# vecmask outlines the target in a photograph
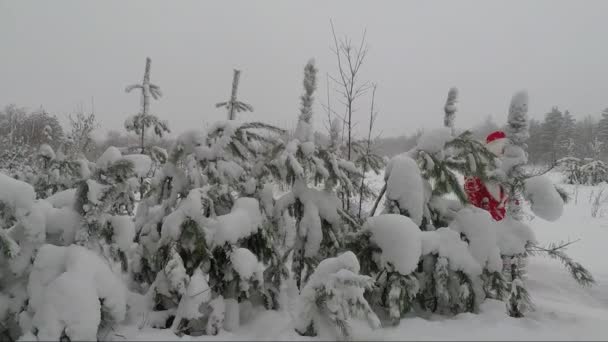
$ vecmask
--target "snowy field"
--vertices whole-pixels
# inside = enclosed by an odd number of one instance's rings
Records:
[[[415,317],[403,319],[397,327],[388,327],[373,331],[353,323],[355,340],[605,340],[608,336],[608,264],[605,247],[608,236],[608,215],[591,218],[591,195],[596,194],[599,187],[579,186],[577,201],[574,197],[575,186],[562,185],[572,196],[561,219],[554,224],[537,218],[532,220],[531,224],[540,244],[581,239],[567,249],[567,253],[588,268],[595,277],[597,284],[590,288],[581,288],[571,277],[558,261],[540,256],[531,257],[529,261],[527,283],[536,310],[524,318],[517,319],[506,316],[504,303],[488,299],[482,306],[480,314],[461,314],[451,318],[439,317],[419,318]],[[289,312],[266,311],[262,309],[254,312],[246,310],[241,319],[242,326],[234,333],[221,332],[219,336],[182,336],[182,341],[240,340],[330,340],[334,338],[330,332],[321,330],[318,337],[312,338],[299,336],[294,330]],[[181,339],[168,330],[140,329],[134,324],[109,333],[108,340],[174,340]],[[381,185],[381,176],[373,180]],[[608,202],[604,209],[608,214]],[[559,175],[552,175],[558,180]]]

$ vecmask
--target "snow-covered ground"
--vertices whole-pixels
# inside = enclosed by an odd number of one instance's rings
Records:
[[[506,316],[504,303],[488,299],[482,306],[480,314],[461,314],[452,318],[432,317],[426,319],[415,317],[403,319],[397,327],[386,327],[372,332],[353,321],[354,340],[605,340],[608,336],[608,259],[605,248],[608,238],[608,216],[591,218],[590,194],[598,192],[598,187],[579,186],[577,200],[573,197],[566,206],[562,218],[553,224],[536,218],[530,222],[541,245],[551,242],[581,239],[567,250],[568,254],[588,268],[598,283],[590,288],[581,288],[571,277],[558,261],[541,256],[529,257],[527,284],[536,310],[520,320]],[[261,309],[254,312],[248,311],[241,320],[242,326],[234,333],[223,332],[218,336],[182,336],[182,341],[226,340],[329,340],[335,338],[327,331],[321,330],[319,337],[312,338],[299,336],[294,331],[289,312],[265,311]],[[134,325],[124,327],[108,334],[107,339],[120,340],[173,340],[180,339],[169,330],[147,329],[140,330]],[[562,185],[565,189],[574,194],[575,186]],[[382,184],[380,175],[377,183]]]

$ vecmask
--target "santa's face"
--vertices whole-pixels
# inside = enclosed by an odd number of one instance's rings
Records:
[[[491,152],[498,157],[501,157],[504,153],[504,151],[506,143],[506,139],[502,138],[504,139],[498,139],[490,142],[486,144],[486,148]]]

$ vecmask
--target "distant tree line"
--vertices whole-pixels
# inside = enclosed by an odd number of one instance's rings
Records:
[[[550,112],[546,113],[543,121],[535,120],[530,120],[530,138],[528,142],[529,161],[538,164],[542,163],[551,164],[562,158],[571,157],[582,159],[588,158],[605,160],[608,155],[608,108],[603,111],[599,120],[589,115],[577,121],[568,110],[562,111],[557,107],[553,107]]]

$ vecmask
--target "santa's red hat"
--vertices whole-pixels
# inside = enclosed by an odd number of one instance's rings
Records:
[[[488,144],[497,140],[502,140],[506,139],[506,134],[502,131],[494,131],[487,136],[486,140],[486,144]]]
[[[494,131],[487,136],[486,141],[486,148],[498,156],[502,155],[504,147],[506,143],[506,134],[502,131]]]

